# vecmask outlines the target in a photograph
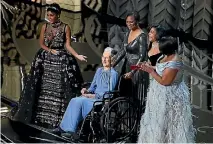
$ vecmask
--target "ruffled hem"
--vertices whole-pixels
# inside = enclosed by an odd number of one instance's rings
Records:
[[[193,126],[192,115],[188,88],[187,87],[184,82],[183,82],[169,86],[164,86],[159,84],[156,80],[152,80],[148,93],[146,107],[144,115],[142,117],[140,124],[140,133],[138,139],[138,143],[194,143],[195,135],[195,130]]]

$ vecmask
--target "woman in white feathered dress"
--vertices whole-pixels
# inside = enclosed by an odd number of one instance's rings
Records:
[[[145,112],[142,117],[140,124],[140,133],[138,139],[138,143],[193,143],[195,138],[195,131],[193,125],[191,109],[190,101],[189,92],[188,88],[183,80],[183,64],[182,62],[175,53],[178,47],[177,40],[172,37],[165,37],[160,40],[159,47],[160,50],[165,56],[161,61],[156,64],[156,70],[146,64],[141,64],[141,70],[148,72],[155,79],[151,81],[147,97],[146,107]]]

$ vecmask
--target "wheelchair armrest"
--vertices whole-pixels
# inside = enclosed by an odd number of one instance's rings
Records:
[[[108,91],[104,93],[106,94],[112,94],[119,93],[119,91],[117,90],[111,90],[113,91]]]
[[[93,107],[97,105],[97,103],[99,103],[103,104],[107,101],[109,101],[113,98],[115,98],[118,94],[119,96],[119,91],[118,90],[114,90],[112,91],[108,91],[104,93],[103,98],[104,99],[96,101],[93,103]]]
[[[93,103],[93,107],[97,105],[97,103],[99,103],[103,104],[104,102],[104,100],[99,100],[101,101],[96,101]]]
[[[104,105],[104,101],[95,101],[93,104],[92,112],[93,111],[97,111],[97,107],[98,108],[101,110],[102,109],[98,107],[102,107]]]
[[[106,99],[110,99],[114,97],[115,97],[116,94],[119,94],[119,91],[118,90],[114,90],[112,91],[108,91],[104,93],[103,97],[104,101]],[[108,95],[109,95],[109,96],[108,97]],[[106,98],[106,96],[107,96],[107,97]]]

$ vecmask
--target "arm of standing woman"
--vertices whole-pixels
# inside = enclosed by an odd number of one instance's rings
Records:
[[[141,61],[139,62],[146,60],[147,52],[147,46],[148,48],[147,41],[147,35],[144,33],[142,33],[142,35],[139,39],[139,43],[140,43],[139,47],[140,59]]]
[[[115,67],[124,57],[126,53],[124,49],[125,48],[121,48],[120,52],[118,52],[118,54],[114,56],[113,55],[112,62],[112,67]]]
[[[140,55],[137,65],[140,65],[140,62],[145,60],[147,51],[147,39],[145,34],[143,33],[139,38],[139,53]],[[125,74],[125,78],[130,78],[134,75],[137,70],[136,68],[135,70],[131,70],[131,71]]]
[[[162,85],[167,86],[171,84],[174,80],[177,74],[178,70],[179,69],[175,69],[167,68],[163,71],[163,73],[162,77],[159,75],[154,71],[151,73],[150,73],[154,79],[160,83]]]
[[[121,49],[119,51],[114,57],[113,55],[112,62],[112,67],[114,67],[124,58],[126,54],[126,49],[125,51],[127,43],[128,42],[124,42],[126,41],[124,40],[122,45]],[[125,34],[125,38],[123,39],[127,38],[126,37],[128,37],[128,33]]]
[[[167,86],[171,84],[174,80],[177,74],[178,70],[178,69],[171,68],[167,68],[163,71],[163,75],[161,76],[150,66],[144,64],[143,66],[142,64],[140,69],[149,73],[150,73],[150,74],[156,81],[162,85]]]
[[[69,26],[67,25],[65,30],[66,34],[66,47],[69,52],[75,57],[81,61],[88,61],[86,59],[87,57],[83,55],[79,55],[71,46],[70,44],[71,42],[71,31]]]

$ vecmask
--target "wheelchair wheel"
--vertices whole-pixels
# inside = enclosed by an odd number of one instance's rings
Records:
[[[107,104],[104,108],[102,115],[100,119],[100,126],[102,131],[106,138],[107,138],[114,141],[119,141],[123,140],[129,136],[132,133],[136,126],[138,119],[138,106],[129,99],[125,97],[120,97],[113,100]]]

